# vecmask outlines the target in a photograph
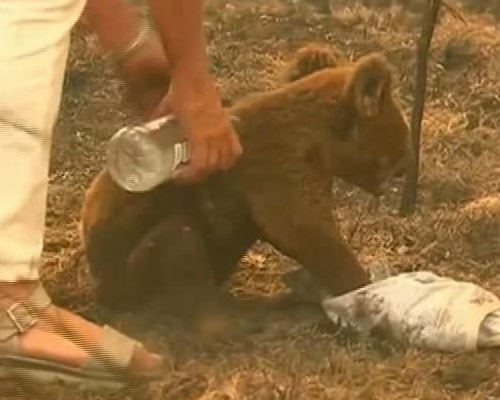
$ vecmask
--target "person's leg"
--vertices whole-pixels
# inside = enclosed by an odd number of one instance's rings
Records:
[[[50,304],[46,298],[46,305],[39,316],[39,322],[25,333],[15,332],[11,309],[13,304],[29,300],[38,284],[40,260],[43,245],[51,136],[59,109],[69,43],[69,32],[84,8],[85,0],[1,0],[0,5],[0,224],[0,377],[6,368],[2,369],[2,361],[9,360],[6,354],[13,349],[12,335],[18,335],[21,355],[59,362],[69,366],[82,366],[90,360],[90,350],[82,348],[82,343],[98,345],[103,337],[103,329],[67,311]],[[132,355],[132,370],[142,370],[159,366],[161,360],[142,349]],[[59,328],[60,322],[76,336],[70,337]]]

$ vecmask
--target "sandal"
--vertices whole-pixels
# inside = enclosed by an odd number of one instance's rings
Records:
[[[40,284],[27,302],[14,303],[7,311],[0,311],[0,379],[10,379],[18,377],[44,383],[61,383],[79,386],[83,389],[119,389],[132,382],[145,383],[162,378],[161,368],[156,368],[153,372],[145,374],[133,374],[127,371],[127,367],[134,353],[134,348],[143,345],[108,326],[104,326],[104,334],[98,347],[90,349],[84,348],[91,356],[89,361],[81,367],[66,366],[53,361],[20,355],[19,336],[37,324],[36,315],[51,305],[51,300]]]

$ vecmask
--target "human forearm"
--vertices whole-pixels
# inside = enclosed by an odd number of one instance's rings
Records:
[[[150,118],[153,111],[158,107],[159,103],[168,91],[170,76],[168,63],[161,44],[156,34],[148,35],[148,31],[143,30],[146,26],[144,19],[134,7],[128,4],[126,0],[87,0],[87,6],[83,17],[85,22],[98,37],[101,45],[106,52],[110,53],[115,61],[115,66],[118,77],[125,83],[125,89],[124,95],[131,105],[145,117]]]
[[[166,56],[169,60],[173,79],[180,75],[184,76],[188,75],[190,79],[199,79],[204,80],[209,77],[210,68],[206,50],[206,44],[203,29],[203,0],[148,0],[151,12],[157,26],[166,54]]]
[[[85,15],[92,31],[98,36],[100,43],[105,50],[112,53],[119,54],[123,52],[130,42],[138,33],[140,29],[140,19],[137,11],[123,0],[87,0]]]
[[[148,0],[152,16],[156,23],[166,56],[169,62],[171,80],[170,81],[169,108],[180,121],[184,128],[190,144],[190,163],[177,177],[178,181],[193,182],[216,170],[229,168],[241,154],[241,146],[222,104],[210,72],[210,67],[203,28],[203,0]]]

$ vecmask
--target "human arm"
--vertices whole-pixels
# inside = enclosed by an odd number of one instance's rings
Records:
[[[170,79],[168,61],[165,55],[161,42],[157,36],[147,34],[145,42],[125,58],[122,57],[126,49],[142,33],[145,26],[137,10],[122,0],[88,0],[84,15],[86,24],[96,35],[104,51],[113,55],[116,60],[116,71],[125,83],[127,97],[141,114],[147,119],[154,118],[153,114],[168,91]]]
[[[179,176],[177,180],[186,182],[198,180],[205,175],[218,169],[225,169],[232,166],[242,151],[241,145],[222,106],[221,101],[210,73],[210,64],[208,59],[202,21],[203,2],[199,0],[148,0],[152,14],[158,28],[160,41],[154,38],[125,61],[118,65],[118,69],[127,84],[129,95],[148,118],[157,118],[173,111],[185,130],[191,149],[191,163]],[[103,48],[114,54],[121,54],[140,31],[140,20],[137,12],[122,0],[87,0],[86,18],[92,30],[96,33]]]
[[[210,67],[203,28],[203,0],[148,0],[151,12],[156,24],[169,63],[171,76],[171,91],[168,100],[173,112],[179,120],[185,131],[191,148],[191,163],[179,176],[180,181],[194,181],[217,169],[225,169],[233,165],[242,152],[241,144],[222,105],[219,95],[210,72]]]

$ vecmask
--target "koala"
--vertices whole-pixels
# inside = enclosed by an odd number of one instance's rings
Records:
[[[376,196],[381,195],[392,178],[404,175],[409,139],[409,127],[392,91],[392,71],[386,59],[380,53],[369,53],[352,62],[339,62],[335,52],[325,46],[312,44],[299,49],[289,64],[285,81],[276,89],[244,96],[228,108],[243,147],[243,154],[231,169],[215,173],[195,185],[180,185],[170,180],[146,193],[132,193],[119,188],[104,168],[96,175],[85,193],[81,214],[81,234],[97,299],[102,305],[115,310],[137,309],[146,305],[153,298],[159,298],[173,312],[188,318],[202,332],[216,333],[237,325],[223,304],[220,287],[232,276],[239,262],[257,240],[265,241],[283,254],[295,260],[307,271],[324,293],[336,296],[369,284],[369,276],[342,237],[333,214],[332,183],[336,177]]]

